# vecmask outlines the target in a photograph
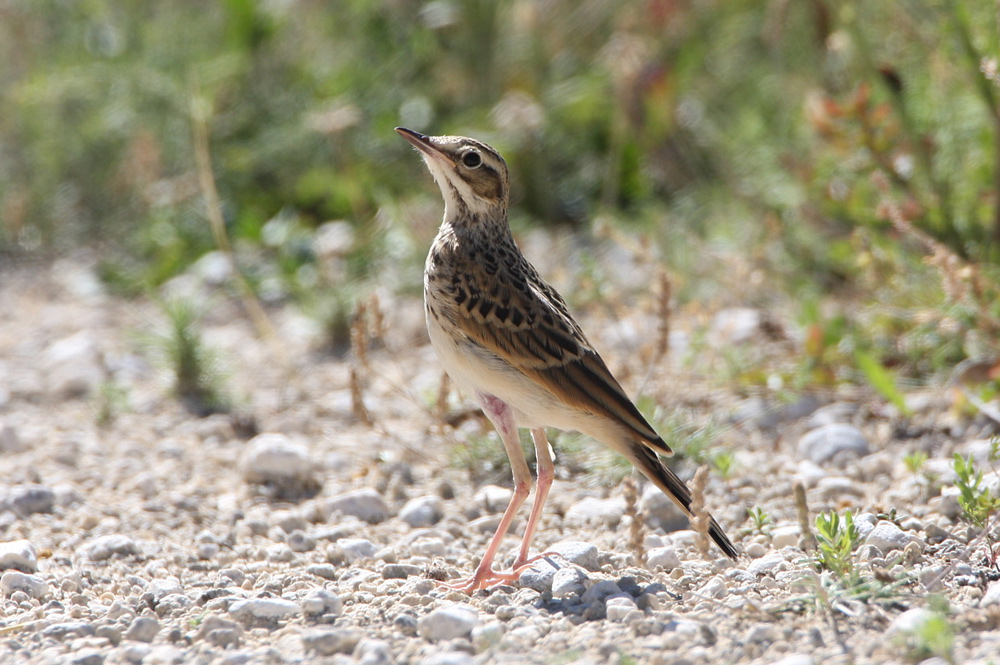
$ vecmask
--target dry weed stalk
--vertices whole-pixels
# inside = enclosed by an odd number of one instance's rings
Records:
[[[634,557],[634,564],[641,567],[645,561],[644,541],[645,533],[645,527],[641,512],[639,510],[639,501],[638,488],[634,477],[630,475],[624,478],[622,488],[625,501],[625,515],[630,518],[629,545]]]
[[[376,341],[384,348],[387,346],[386,341],[386,331],[383,311],[382,310],[380,300],[377,293],[372,293],[369,299],[367,307],[369,313],[371,317],[371,324],[370,337],[372,341]]]
[[[450,377],[446,372],[442,372],[435,403],[435,416],[440,423],[446,423],[448,419],[448,402],[451,389]]]
[[[352,408],[352,412],[355,418],[369,426],[374,425],[374,421],[364,402],[363,394],[360,377],[356,367],[351,366],[349,376],[349,385],[351,396]]]
[[[356,306],[353,318],[351,324],[350,333],[351,347],[354,357],[362,368],[366,371],[370,370],[368,358],[368,343],[369,337],[367,321],[367,303],[359,301]]]
[[[799,545],[802,550],[806,552],[810,552],[816,549],[816,539],[811,530],[805,488],[802,482],[796,482],[793,487],[795,505],[800,528],[800,536]]]
[[[660,269],[658,273],[659,290],[657,304],[657,340],[654,360],[658,362],[664,358],[669,350],[670,321],[672,312],[670,303],[672,292],[672,285],[666,270]]]
[[[704,492],[708,476],[708,465],[703,465],[697,471],[691,483],[691,511],[693,516],[690,520],[692,529],[698,534],[697,547],[702,557],[706,560],[710,560],[710,542],[709,529],[711,518],[705,507]]]

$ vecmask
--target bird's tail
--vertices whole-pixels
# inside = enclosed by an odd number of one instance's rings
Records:
[[[689,517],[693,517],[691,506],[692,499],[690,490],[684,482],[670,468],[663,464],[654,451],[641,444],[631,444],[630,458],[634,465],[660,489],[676,503]],[[709,534],[722,551],[731,559],[735,559],[738,554],[737,548],[714,518],[709,514]]]

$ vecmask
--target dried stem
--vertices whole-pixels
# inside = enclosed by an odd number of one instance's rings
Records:
[[[356,304],[355,312],[352,320],[350,332],[351,344],[353,355],[357,360],[361,368],[367,371],[370,369],[367,352],[369,335],[368,330],[367,303],[360,301]]]
[[[703,465],[697,471],[691,483],[691,492],[692,496],[691,507],[692,517],[690,521],[692,528],[698,535],[697,548],[704,559],[710,560],[710,539],[709,530],[711,519],[705,508],[704,492],[708,476],[708,466]]]
[[[672,284],[666,271],[661,269],[658,273],[659,290],[657,304],[657,315],[658,319],[657,334],[657,341],[654,360],[658,362],[664,358],[669,350],[669,340],[671,317],[672,312],[670,303],[672,292]]]
[[[447,373],[442,372],[437,394],[435,408],[435,414],[439,422],[444,423],[448,422],[448,402],[451,388],[450,377]]]
[[[801,535],[800,534],[799,548],[806,552],[810,552],[816,549],[816,539],[811,530],[809,511],[807,503],[805,487],[802,482],[796,482],[793,487],[794,497],[794,501],[799,522]]]
[[[625,502],[625,515],[630,517],[629,546],[633,554],[634,564],[641,567],[645,561],[644,541],[645,533],[645,525],[639,507],[638,487],[633,476],[629,475],[623,479],[622,489]]]
[[[355,418],[369,426],[374,425],[374,421],[364,402],[361,381],[356,367],[350,367],[349,382],[352,404],[352,412]]]

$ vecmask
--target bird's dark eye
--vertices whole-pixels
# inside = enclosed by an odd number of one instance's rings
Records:
[[[463,154],[462,161],[465,166],[472,169],[479,167],[482,163],[482,159],[478,152],[472,151]]]

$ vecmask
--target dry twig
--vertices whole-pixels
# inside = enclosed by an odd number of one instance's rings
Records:
[[[691,492],[692,496],[691,511],[693,516],[690,520],[692,528],[698,535],[697,548],[704,559],[710,560],[710,542],[709,530],[711,518],[705,508],[704,491],[708,475],[708,467],[704,464],[697,471],[691,483]]]
[[[641,567],[645,561],[644,541],[645,533],[645,526],[639,507],[638,487],[633,476],[629,475],[623,479],[622,489],[625,502],[625,515],[630,517],[629,546],[633,554],[634,564]]]

